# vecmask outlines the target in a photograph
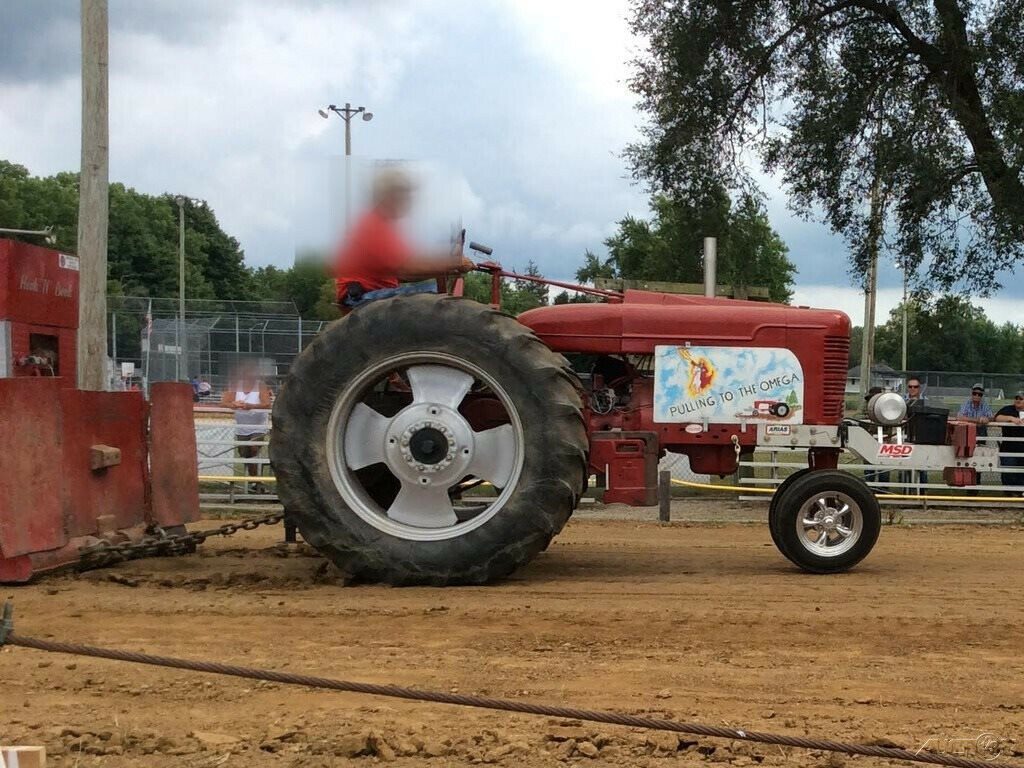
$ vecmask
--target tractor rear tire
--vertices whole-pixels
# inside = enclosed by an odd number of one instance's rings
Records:
[[[842,572],[854,567],[872,551],[880,532],[882,515],[878,501],[871,489],[859,478],[839,470],[815,470],[797,473],[786,481],[773,499],[770,508],[770,530],[780,552],[795,565],[808,572],[822,574]]]
[[[369,303],[329,326],[297,357],[274,405],[270,456],[286,513],[309,543],[354,579],[399,585],[481,584],[506,577],[546,548],[570,517],[586,485],[588,439],[581,412],[578,382],[567,363],[514,318],[468,299],[413,294]],[[501,403],[509,421],[499,448],[488,447],[460,408],[466,393],[481,391]],[[485,478],[487,468],[472,472],[477,452],[483,465],[498,465],[495,501],[470,504],[485,511],[467,521],[452,512],[468,477]],[[379,392],[389,385],[367,385],[376,371],[381,381],[396,381],[396,372],[408,380],[411,403],[383,414],[366,406],[361,391]],[[431,414],[416,422],[415,409]],[[444,404],[452,388],[461,391]],[[399,504],[406,489],[411,495]]]

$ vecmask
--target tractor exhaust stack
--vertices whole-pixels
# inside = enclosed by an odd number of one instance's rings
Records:
[[[717,245],[717,239],[714,237],[704,237],[704,293],[705,297],[712,298],[716,297]]]

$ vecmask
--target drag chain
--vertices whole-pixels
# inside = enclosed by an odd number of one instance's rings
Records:
[[[126,560],[158,556],[169,556],[193,553],[198,545],[215,536],[230,536],[242,530],[254,530],[263,525],[277,524],[284,519],[284,512],[273,512],[216,527],[182,534],[167,534],[160,526],[155,526],[152,533],[135,542],[113,543],[105,541],[91,546],[80,548],[78,568],[84,570],[106,566]]]

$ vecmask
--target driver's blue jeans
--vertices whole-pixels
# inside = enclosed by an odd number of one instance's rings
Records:
[[[408,295],[426,293],[437,293],[437,286],[436,281],[425,281],[416,283],[405,284],[392,288],[384,288],[366,292],[356,301],[352,301],[347,295],[342,303],[344,307],[354,308],[364,305],[370,302],[402,295]]]

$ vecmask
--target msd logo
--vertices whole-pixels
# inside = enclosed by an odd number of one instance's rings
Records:
[[[879,447],[878,458],[886,457],[884,458],[902,459],[909,458],[912,454],[914,449],[914,445],[904,444],[900,445],[896,444],[884,444]]]

